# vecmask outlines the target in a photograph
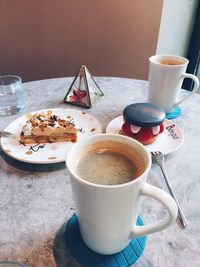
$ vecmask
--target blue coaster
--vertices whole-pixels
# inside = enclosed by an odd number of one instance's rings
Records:
[[[80,234],[78,222],[76,213],[68,221],[66,233],[67,243],[70,252],[75,259],[84,267],[127,267],[135,263],[142,254],[146,243],[146,237],[141,237],[131,240],[129,244],[125,249],[118,253],[111,255],[102,255],[95,252],[88,248],[83,241]],[[139,216],[137,220],[137,225],[144,225],[142,220]]]
[[[176,108],[175,106],[174,110],[173,108],[171,112],[167,113],[166,114],[166,118],[169,119],[173,119],[179,116],[180,116],[181,112],[181,108],[177,106]]]

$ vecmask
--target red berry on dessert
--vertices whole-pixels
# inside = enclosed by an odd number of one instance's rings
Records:
[[[164,110],[157,106],[153,105],[149,103],[135,103],[137,104],[132,104],[128,106],[124,109],[123,114],[124,122],[120,131],[121,134],[128,136],[135,139],[145,145],[147,145],[153,143],[159,134],[161,134],[164,130],[163,122],[165,118],[165,114]]]

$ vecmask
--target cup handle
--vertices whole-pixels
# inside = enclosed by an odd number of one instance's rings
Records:
[[[166,208],[168,212],[168,214],[166,218],[160,221],[142,226],[136,226],[136,224],[130,234],[130,239],[136,238],[137,237],[142,236],[160,231],[166,228],[176,220],[178,210],[176,202],[174,200],[169,194],[162,190],[147,183],[146,182],[141,190],[140,194],[143,195],[147,196],[152,197],[162,203]]]
[[[177,106],[184,101],[189,97],[196,92],[199,86],[199,80],[195,75],[187,73],[185,73],[181,76],[184,78],[189,78],[193,80],[194,81],[194,85],[193,89],[190,93],[190,94],[183,98],[179,101],[176,102],[173,107]]]

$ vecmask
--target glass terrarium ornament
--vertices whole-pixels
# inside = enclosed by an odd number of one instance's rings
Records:
[[[72,83],[64,99],[64,102],[67,103],[87,108],[90,108],[104,95],[92,76],[86,66],[83,65],[80,69],[78,73]]]

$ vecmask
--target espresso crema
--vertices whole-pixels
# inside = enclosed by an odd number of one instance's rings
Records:
[[[76,171],[78,176],[85,180],[95,184],[108,185],[116,185],[130,182],[140,176],[143,172],[145,168],[145,164],[144,161],[137,151],[133,150],[130,153],[130,146],[128,152],[128,147],[124,146],[116,145],[116,143],[110,144],[103,142],[102,143],[98,143],[94,146],[90,148],[87,152],[82,155],[77,164]]]

